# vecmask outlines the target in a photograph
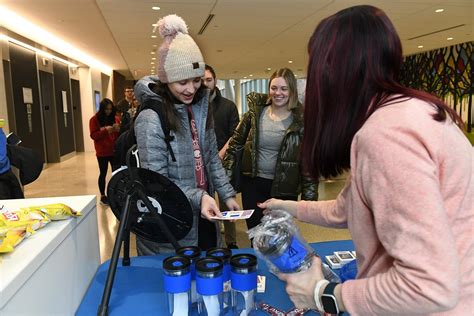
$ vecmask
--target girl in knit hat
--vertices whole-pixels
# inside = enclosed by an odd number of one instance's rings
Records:
[[[211,216],[220,216],[220,212],[213,197],[215,190],[231,211],[241,208],[235,200],[235,192],[230,184],[219,159],[212,117],[212,111],[208,111],[209,99],[209,92],[201,83],[201,78],[204,74],[205,64],[199,48],[188,33],[186,23],[177,15],[169,15],[158,21],[158,29],[165,42],[158,48],[158,77],[145,77],[135,85],[135,95],[140,104],[152,102],[163,107],[163,114],[172,139],[170,143],[171,151],[167,146],[164,133],[157,113],[149,108],[140,111],[135,122],[135,130],[141,167],[155,171],[169,178],[186,194],[194,212],[193,226],[189,234],[179,241],[181,246],[197,245],[204,250],[218,245],[220,234],[215,223],[210,221]],[[160,244],[137,237],[137,250],[139,255],[148,255],[175,250],[170,244]]]

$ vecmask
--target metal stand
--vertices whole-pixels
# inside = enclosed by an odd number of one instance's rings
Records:
[[[127,194],[125,203],[123,207],[119,229],[117,233],[111,258],[104,290],[101,303],[98,310],[97,315],[102,316],[107,316],[110,298],[118,262],[122,243],[124,243],[124,257],[122,262],[123,266],[130,266],[130,226],[131,228],[130,216],[131,204],[134,198],[140,199],[145,205],[149,212],[137,217],[137,221],[152,222],[158,224],[160,228],[175,249],[181,247],[166,225],[160,215],[156,212],[156,208],[152,204],[145,193],[145,189],[138,176],[136,171],[136,167],[132,167],[127,157],[127,164],[132,185]],[[127,154],[127,156],[133,153],[134,148],[131,148]]]

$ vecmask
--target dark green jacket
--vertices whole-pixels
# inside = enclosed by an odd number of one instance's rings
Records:
[[[303,135],[303,110],[300,103],[298,107],[292,110],[293,121],[286,131],[278,154],[272,186],[271,195],[281,197],[293,197],[302,192],[302,200],[317,200],[318,196],[318,181],[311,181],[311,179],[303,175],[300,160],[300,147]],[[253,92],[247,95],[247,102],[249,106],[249,111],[245,113],[229,142],[229,146],[227,150],[223,163],[224,167],[227,171],[228,176],[232,176],[232,170],[235,160],[235,153],[239,151],[244,145],[241,167],[241,171],[243,175],[251,177],[256,177],[257,173],[257,155],[256,148],[258,148],[258,127],[262,112],[268,104],[266,103],[268,95]]]

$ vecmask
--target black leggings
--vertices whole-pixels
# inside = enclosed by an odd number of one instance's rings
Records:
[[[243,209],[255,209],[254,213],[250,218],[246,220],[247,228],[250,229],[260,224],[261,220],[263,216],[263,209],[257,207],[257,203],[263,202],[271,198],[278,198],[288,200],[297,200],[298,196],[285,197],[271,196],[271,189],[273,180],[258,177],[252,178],[246,176],[242,176],[241,190]]]
[[[99,166],[99,171],[100,171],[98,180],[98,184],[100,192],[102,196],[105,195],[105,181],[108,169],[108,165],[109,163],[112,169],[112,164],[114,157],[112,156],[108,156],[106,157],[97,157],[97,159]]]

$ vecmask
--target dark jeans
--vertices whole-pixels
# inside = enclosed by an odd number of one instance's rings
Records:
[[[97,157],[97,159],[99,166],[99,171],[100,171],[98,180],[98,184],[100,192],[102,196],[105,195],[105,182],[108,169],[108,165],[109,163],[112,169],[112,164],[114,157],[112,156],[108,156],[106,157]]]
[[[263,216],[263,209],[257,207],[257,203],[263,202],[271,198],[278,198],[288,200],[297,200],[298,196],[286,197],[271,196],[271,189],[273,180],[257,177],[253,178],[245,176],[242,176],[241,189],[243,209],[255,209],[254,213],[250,218],[246,220],[247,228],[250,229],[256,226],[260,223]]]

